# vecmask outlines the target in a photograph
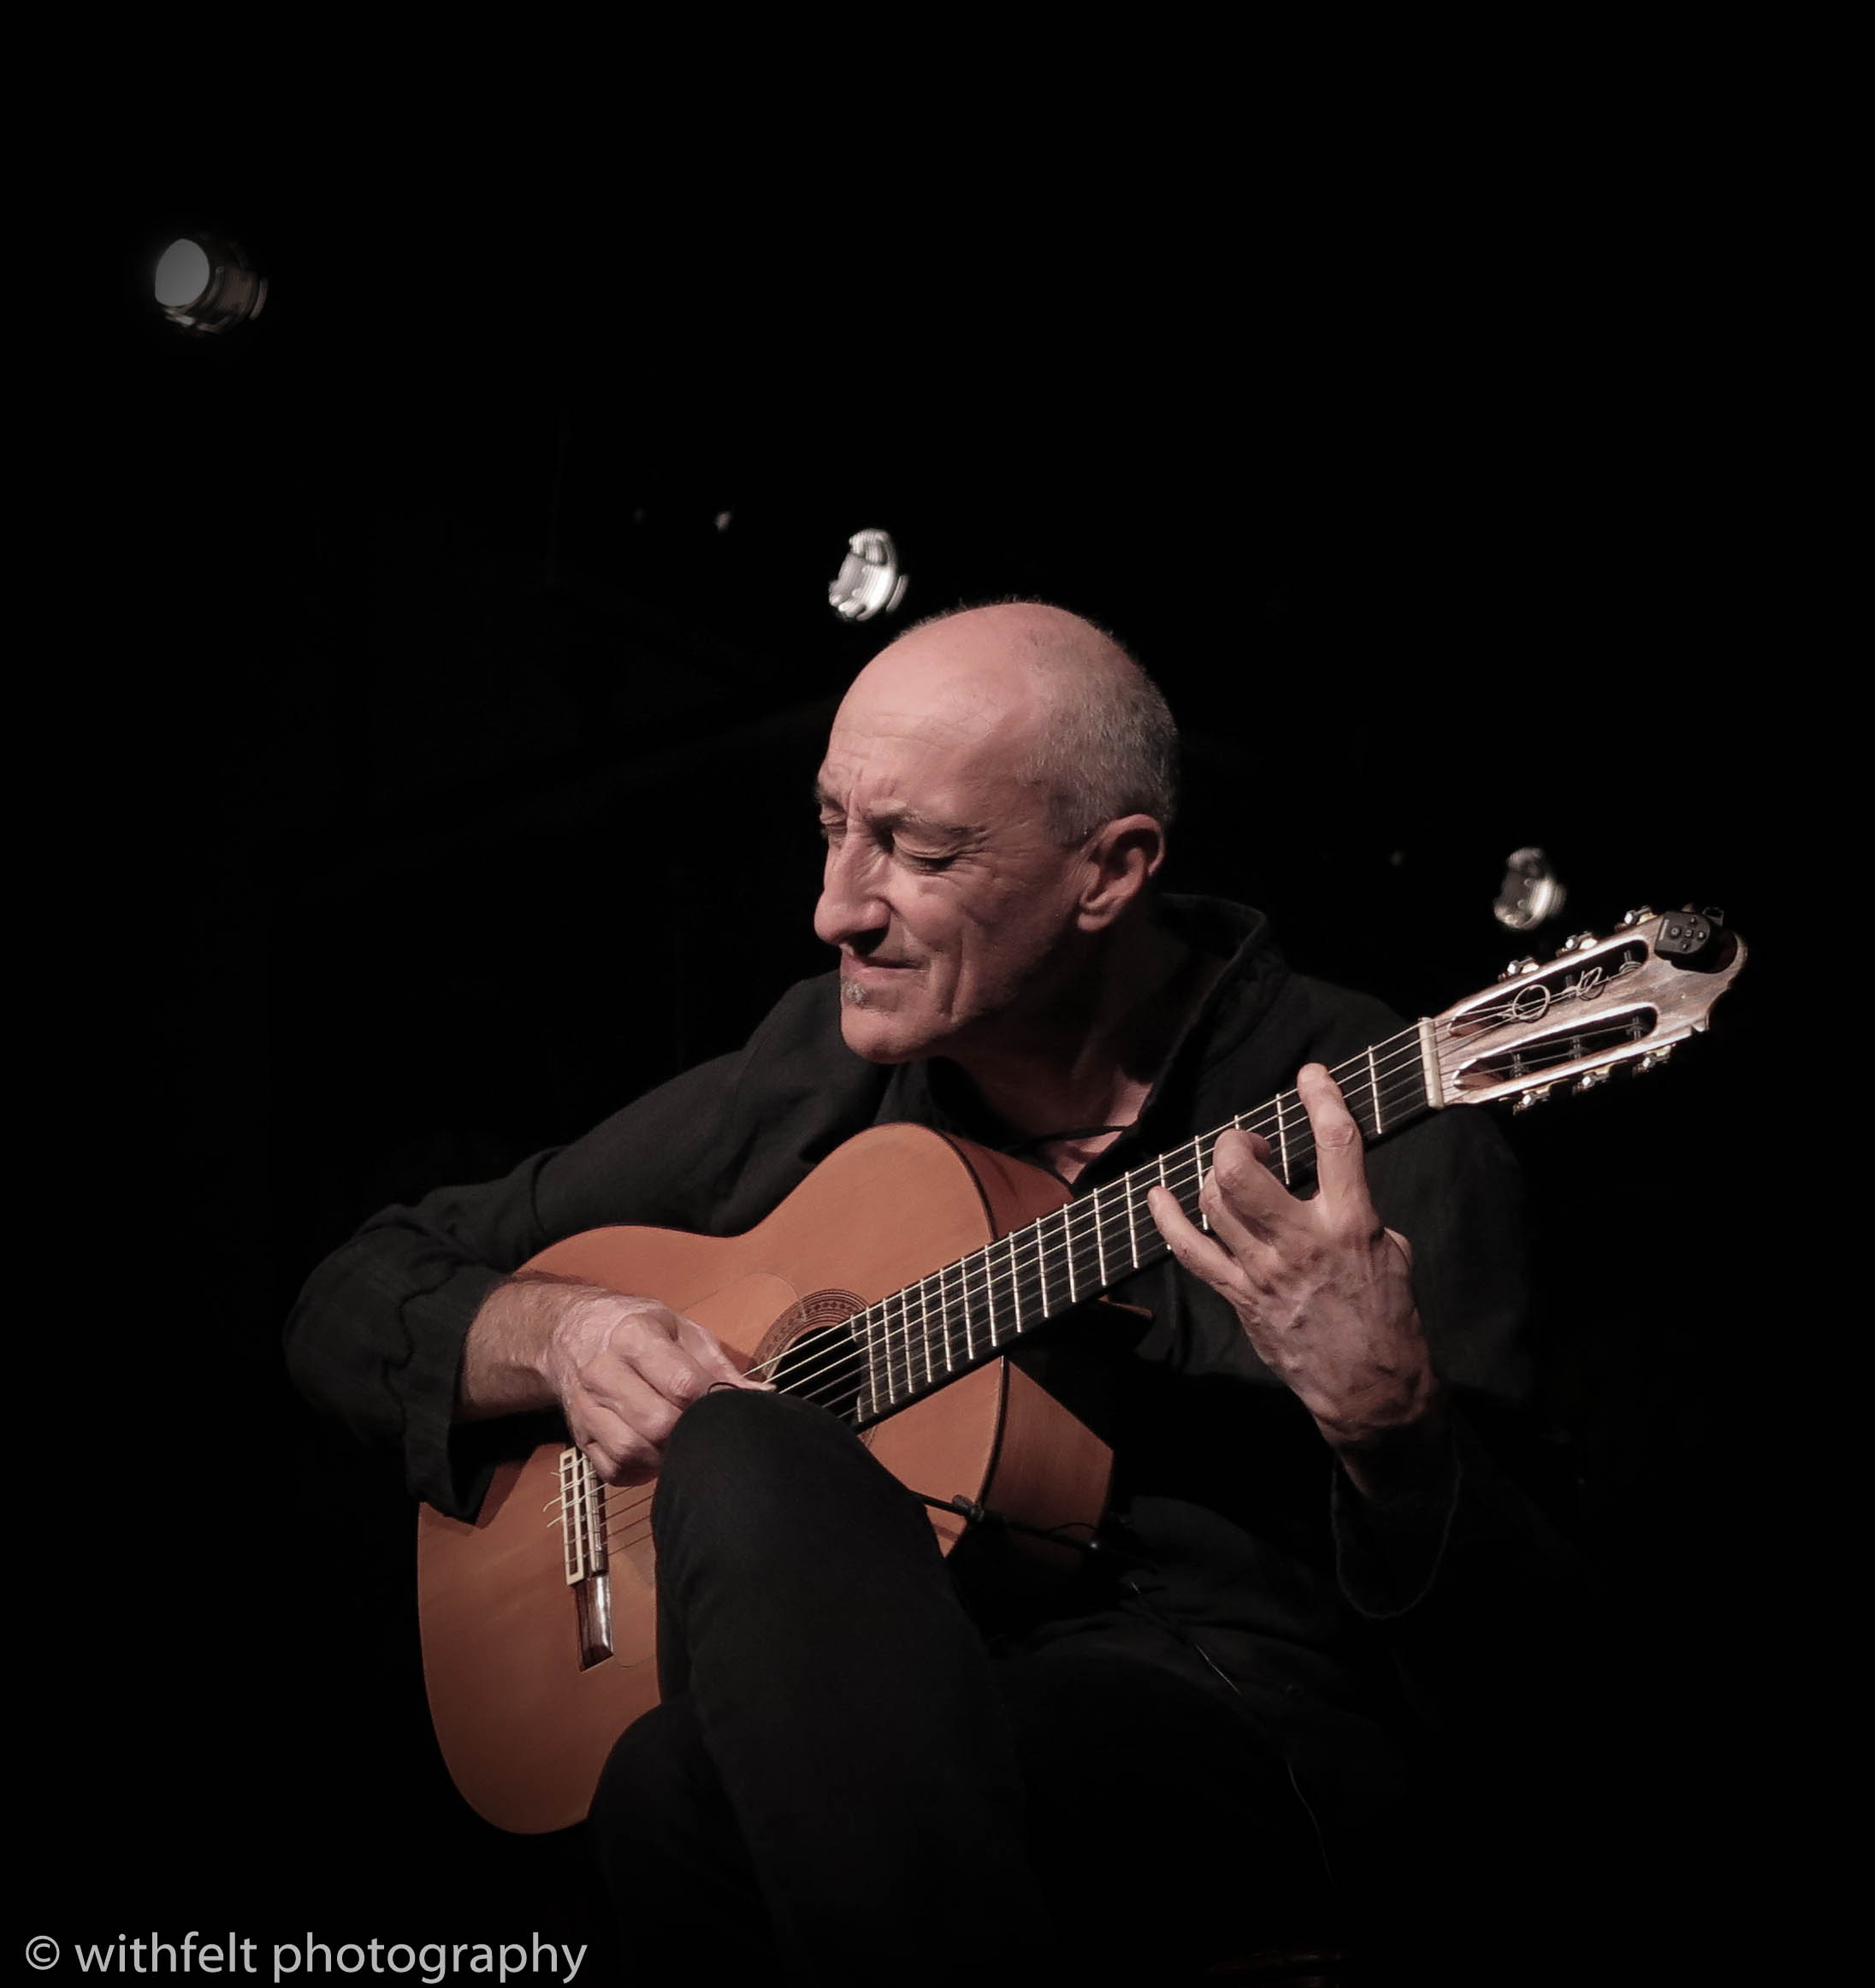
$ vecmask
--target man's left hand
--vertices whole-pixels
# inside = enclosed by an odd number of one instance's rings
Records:
[[[1443,1428],[1443,1402],[1412,1293],[1411,1245],[1381,1224],[1368,1192],[1361,1134],[1324,1065],[1304,1067],[1297,1086],[1315,1137],[1318,1192],[1307,1200],[1293,1196],[1267,1165],[1271,1148],[1262,1137],[1233,1129],[1220,1136],[1199,1198],[1209,1235],[1191,1222],[1168,1191],[1154,1188],[1148,1205],[1174,1257],[1232,1304],[1257,1353],[1305,1405],[1359,1489],[1370,1497],[1412,1470]]]

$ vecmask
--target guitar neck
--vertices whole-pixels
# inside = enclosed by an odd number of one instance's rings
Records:
[[[847,1419],[864,1427],[934,1391],[1168,1252],[1145,1200],[1151,1188],[1163,1186],[1201,1226],[1198,1197],[1220,1136],[1233,1127],[1259,1133],[1269,1143],[1269,1167],[1292,1188],[1313,1177],[1316,1149],[1306,1109],[1292,1088],[863,1310],[841,1328],[855,1341],[864,1376]],[[1420,1021],[1348,1059],[1330,1071],[1356,1122],[1369,1142],[1415,1121],[1443,1102],[1428,1024]]]

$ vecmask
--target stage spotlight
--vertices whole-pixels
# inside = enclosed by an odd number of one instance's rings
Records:
[[[157,261],[154,287],[156,300],[170,322],[186,332],[200,334],[219,333],[259,316],[267,295],[267,281],[251,267],[239,245],[225,238],[204,234],[174,240]]]
[[[1513,931],[1529,932],[1561,910],[1567,891],[1555,874],[1543,849],[1528,847],[1513,852],[1507,860],[1506,872],[1493,909],[1499,922]]]
[[[896,609],[905,592],[908,577],[899,571],[896,550],[889,534],[882,530],[866,529],[850,537],[848,552],[827,593],[830,604],[843,620],[861,622]]]

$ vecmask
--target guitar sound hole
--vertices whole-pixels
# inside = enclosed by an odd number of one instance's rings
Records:
[[[789,1344],[774,1364],[772,1376],[778,1390],[813,1402],[851,1422],[866,1379],[864,1356],[849,1321],[808,1328]]]

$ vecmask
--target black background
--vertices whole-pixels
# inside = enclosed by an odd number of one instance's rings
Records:
[[[808,927],[819,851],[804,797],[839,690],[906,616],[1012,593],[1051,598],[1114,627],[1161,679],[1186,732],[1189,794],[1170,881],[1263,905],[1296,963],[1424,1013],[1637,902],[1720,904],[1757,953],[1715,1029],[1662,1074],[1517,1120],[1540,1270],[1544,1398],[1573,1524],[1607,1570],[1646,1745],[1626,1784],[1576,1795],[1625,1882],[1647,1837],[1646,1907],[1663,1938],[1723,1920],[1737,1849],[1715,1803],[1755,1748],[1735,1718],[1789,1579],[1766,1512],[1766,1428],[1782,1416],[1765,1366],[1754,1160],[1783,929],[1761,840],[1796,787],[1782,742],[1779,571],[1765,427],[1717,216],[1662,191],[1624,200],[1536,180],[1497,206],[1210,196],[1195,211],[1161,188],[1079,210],[1059,182],[1012,213],[882,216],[851,180],[789,204],[753,169],[694,187],[671,159],[600,184],[408,173],[392,199],[349,180],[175,157],[95,210],[104,329],[63,451],[83,488],[66,612],[38,642],[53,717],[22,725],[21,775],[48,782],[21,897],[53,1101],[36,1154],[58,1237],[34,1328],[35,1482],[23,1486],[44,1766],[28,1784],[62,1938],[202,1926],[273,1938],[606,1937],[576,1855],[488,1833],[456,1803],[427,1737],[410,1583],[411,1518],[393,1470],[314,1421],[285,1383],[278,1327],[310,1264],[385,1201],[500,1169],[743,1034],[787,982],[825,963]],[[148,303],[147,259],[175,231],[219,225],[270,279],[262,317],[219,340],[182,337]],[[890,529],[911,580],[899,621],[842,625],[825,599],[849,534]],[[1571,893],[1560,919],[1523,941],[1491,918],[1506,854],[1545,846]]]

